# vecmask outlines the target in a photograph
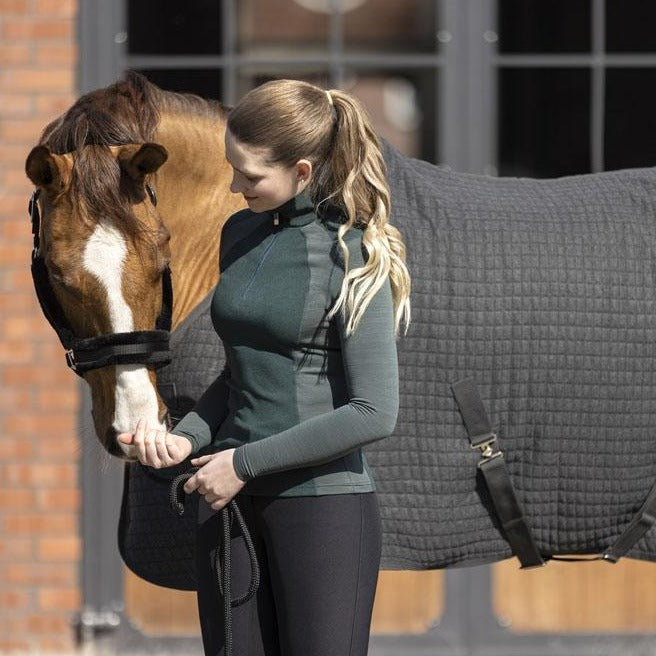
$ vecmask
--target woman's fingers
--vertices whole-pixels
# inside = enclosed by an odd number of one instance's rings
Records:
[[[172,466],[181,462],[190,455],[192,448],[191,442],[184,437],[169,433],[160,427],[150,428],[146,420],[140,419],[137,423],[134,433],[122,433],[118,435],[118,439],[121,443],[134,446],[136,450],[136,457],[142,464],[157,468]]]
[[[160,463],[157,451],[158,431],[157,429],[146,428],[144,441],[146,457],[146,464],[156,468],[160,467]]]
[[[213,454],[207,454],[191,460],[192,465],[197,467],[201,467],[211,460],[213,456]]]
[[[146,423],[143,419],[139,419],[137,423],[134,435],[134,445],[136,448],[138,458],[142,464],[147,464],[146,448],[145,443],[145,435]]]
[[[192,444],[187,438],[169,433],[167,436],[167,446],[169,453],[176,463],[181,462],[191,454],[192,448]]]
[[[122,443],[128,445],[132,445],[134,440],[134,434],[132,433],[120,433],[122,434],[118,434],[117,439]]]
[[[226,506],[229,500],[223,496],[209,492],[203,495],[203,496],[206,503],[211,506],[211,508],[215,510],[219,510]]]
[[[137,458],[142,464],[157,468],[163,467],[173,463],[166,446],[166,431],[160,428],[151,428],[145,420],[140,419],[137,424],[131,443],[135,446]]]
[[[191,463],[201,468],[186,482],[184,489],[187,494],[197,490],[213,508],[217,510],[223,508],[246,484],[237,477],[232,462],[234,448],[193,459]]]
[[[165,430],[155,432],[154,440],[156,456],[161,466],[165,467],[173,464],[173,459],[168,449],[168,436]]]
[[[183,488],[186,494],[190,494],[198,489],[200,485],[197,474],[192,475],[184,485]]]

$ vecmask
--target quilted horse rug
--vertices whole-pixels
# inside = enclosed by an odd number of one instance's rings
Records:
[[[401,407],[395,435],[366,449],[377,483],[384,529],[383,568],[426,569],[491,562],[512,556],[513,520],[524,514],[519,529],[538,558],[560,554],[601,554],[629,528],[643,527],[624,541],[622,551],[635,558],[656,561],[656,532],[647,530],[654,520],[642,506],[656,480],[656,450],[653,436],[656,414],[656,169],[636,169],[547,180],[484,177],[458,173],[404,156],[386,144],[385,153],[392,191],[393,219],[405,238],[412,281],[412,322],[408,334],[399,340]],[[206,300],[172,338],[175,360],[159,377],[174,413],[184,413],[221,369],[221,348],[210,324]],[[503,464],[502,485],[511,485],[510,509],[495,506],[479,462],[485,449],[488,460]],[[139,509],[125,504],[121,536],[134,554],[147,539],[139,528]],[[132,464],[127,481],[135,494],[151,488],[150,476]],[[188,546],[172,545],[174,559],[183,560]],[[486,441],[478,451],[469,445],[482,434]],[[458,391],[457,381],[468,381],[466,389]],[[153,508],[142,510],[152,518]]]

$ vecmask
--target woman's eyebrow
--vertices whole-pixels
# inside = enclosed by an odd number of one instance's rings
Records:
[[[259,175],[258,174],[245,171],[235,166],[228,160],[228,162],[233,169],[234,170],[243,175],[247,177],[256,177]]]

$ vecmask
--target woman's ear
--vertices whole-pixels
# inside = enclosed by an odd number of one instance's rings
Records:
[[[305,159],[301,159],[296,163],[295,168],[296,168],[297,180],[300,182],[309,182],[311,177],[313,168],[312,164],[309,160]]]

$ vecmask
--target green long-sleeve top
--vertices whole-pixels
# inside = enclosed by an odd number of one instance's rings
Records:
[[[220,281],[214,293],[211,310],[213,324],[224,344],[227,367],[173,431],[190,439],[194,452],[209,445],[213,451],[236,448],[233,461],[237,475],[247,482],[242,493],[264,495],[300,496],[373,491],[374,485],[360,446],[392,434],[398,411],[398,374],[391,291],[388,281],[374,296],[354,333],[347,337],[341,312],[329,320],[327,315],[340,291],[344,273],[343,257],[337,242],[338,212],[318,216],[307,193],[303,193],[271,212],[257,213],[245,209],[229,218],[221,234]],[[362,230],[352,229],[346,233],[350,269],[363,265]]]

